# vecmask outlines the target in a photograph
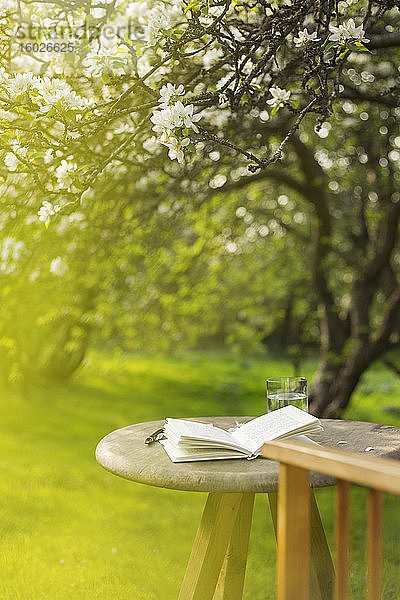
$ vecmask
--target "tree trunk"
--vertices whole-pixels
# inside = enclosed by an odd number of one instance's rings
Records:
[[[348,404],[352,394],[360,380],[361,376],[375,359],[375,348],[370,344],[361,344],[359,340],[348,340],[348,346],[355,349],[344,359],[339,355],[331,354],[322,358],[310,391],[310,412],[318,417],[331,418],[338,417]]]

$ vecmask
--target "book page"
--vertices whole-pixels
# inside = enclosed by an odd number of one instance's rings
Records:
[[[261,448],[264,442],[288,436],[292,434],[315,431],[321,428],[319,420],[315,417],[293,406],[287,406],[283,408],[261,416],[241,426],[232,432],[233,437],[247,447],[253,452],[258,452]]]
[[[197,422],[178,419],[167,418],[164,430],[166,437],[177,445],[183,445],[189,442],[193,446],[197,445],[197,442],[201,442],[201,446],[206,446],[231,448],[241,450],[248,454],[248,451],[239,440],[233,438],[232,434],[211,424],[206,424]]]
[[[239,458],[243,459],[248,457],[241,452],[225,448],[226,449],[210,448],[212,447],[204,448],[194,447],[190,448],[178,446],[166,439],[159,442],[164,448],[172,462],[185,462],[196,461],[213,460],[234,459]]]

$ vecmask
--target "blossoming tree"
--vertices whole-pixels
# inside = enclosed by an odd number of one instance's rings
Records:
[[[173,196],[196,209],[215,198],[235,205],[238,193],[245,197],[241,203],[268,235],[295,235],[305,259],[304,276],[311,276],[320,318],[321,362],[312,393],[314,411],[328,416],[345,407],[364,369],[399,343],[399,255],[396,247],[400,210],[399,185],[399,59],[400,34],[394,29],[400,14],[395,0],[331,0],[177,1],[153,2],[118,0],[68,3],[7,1],[1,19],[0,117],[2,122],[3,184],[4,219],[9,224],[19,213],[35,215],[48,228],[60,218],[83,210],[89,219],[96,204],[107,205],[114,194],[127,200],[117,222],[133,221],[156,211]],[[271,183],[290,191],[293,211],[281,216],[275,205],[262,194],[271,191]],[[241,246],[232,240],[229,252],[239,252]],[[52,268],[60,272],[60,260]]]

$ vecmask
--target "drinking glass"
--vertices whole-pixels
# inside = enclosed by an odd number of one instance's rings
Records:
[[[308,388],[307,379],[304,377],[282,377],[278,378],[269,378],[266,380],[267,398],[267,411],[270,412],[281,408],[288,405],[292,405],[304,411],[308,412]]]

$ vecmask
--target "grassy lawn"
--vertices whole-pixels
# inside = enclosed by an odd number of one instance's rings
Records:
[[[183,358],[105,356],[93,353],[90,362],[73,381],[62,387],[18,393],[2,390],[0,406],[0,473],[0,539],[0,600],[175,600],[205,499],[205,494],[177,492],[135,484],[115,477],[98,466],[93,456],[96,443],[111,430],[136,422],[170,416],[233,415],[256,415],[265,412],[264,377],[291,373],[290,365],[278,361],[244,360],[228,357],[193,354]],[[275,556],[271,522],[264,497],[257,497],[254,517],[244,598],[248,600],[269,600],[274,598]],[[346,418],[400,425],[400,381],[380,366],[366,373]],[[387,496],[385,516],[385,600],[397,600],[400,595],[399,560],[400,500]],[[353,597],[362,599],[365,496],[364,490],[354,489],[352,496],[352,577]],[[318,491],[318,498],[328,535],[332,539],[333,490]],[[314,365],[305,363],[303,373],[311,378]]]

